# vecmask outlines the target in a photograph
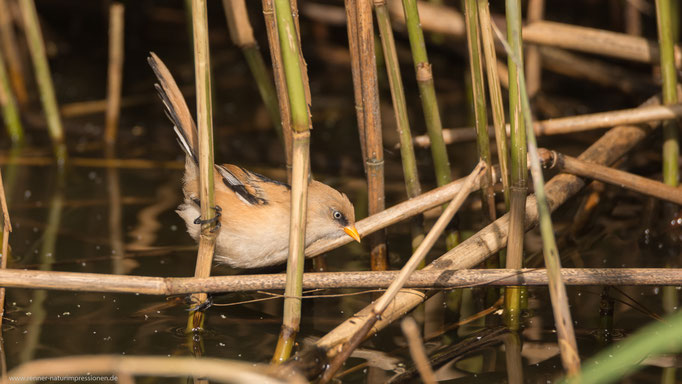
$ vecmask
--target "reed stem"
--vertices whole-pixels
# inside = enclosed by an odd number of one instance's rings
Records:
[[[428,384],[436,384],[437,382],[436,378],[427,356],[419,330],[417,323],[412,317],[407,317],[402,321],[401,326],[402,330],[408,342],[411,357],[419,372],[423,383]]]
[[[9,235],[12,230],[10,218],[6,200],[3,178],[0,171],[0,205],[2,212],[3,221],[2,222],[2,242],[1,251],[2,253],[0,263],[0,270],[5,270],[7,266],[9,255]],[[0,290],[0,325],[4,316],[5,293],[6,293],[4,286]]]
[[[498,161],[500,166],[504,198],[506,209],[509,210],[509,191],[510,185],[509,162],[509,152],[505,124],[504,104],[503,102],[499,77],[497,69],[497,59],[494,39],[492,31],[489,7],[487,0],[478,0],[478,14],[480,23],[482,44],[484,52],[492,111]]]
[[[282,123],[278,107],[278,101],[275,89],[254,36],[248,15],[245,0],[223,0],[223,5],[231,38],[234,44],[241,49],[258,88],[259,92],[274,128],[283,145],[286,145],[282,130]]]
[[[291,112],[289,98],[287,91],[286,77],[282,61],[282,56],[279,41],[279,36],[276,17],[275,17],[273,0],[262,0],[263,11],[267,33],[274,79],[276,91],[285,150],[285,159],[287,175],[287,179],[291,184],[292,160],[292,141],[293,141]]]
[[[17,105],[4,62],[3,52],[0,49],[0,107],[2,107],[2,113],[4,122],[8,133],[11,140],[14,145],[18,145],[22,143],[24,139],[23,129]]]
[[[104,142],[111,147],[115,144],[117,135],[121,103],[121,90],[123,74],[124,52],[124,12],[125,8],[122,3],[115,2],[111,4],[109,12],[109,54],[108,71],[107,94],[107,103],[105,123]]]
[[[526,54],[525,67],[528,91],[528,95],[531,99],[540,91],[541,85],[542,63],[539,47],[534,45],[529,45],[526,50]],[[529,0],[527,7],[527,22],[530,23],[541,21],[544,15],[545,0]]]
[[[381,126],[381,121],[375,48],[375,40],[372,15],[372,0],[354,0],[356,21],[358,67],[361,90],[362,116],[361,135],[364,131],[365,152],[364,156],[368,187],[368,210],[370,215],[380,212],[385,209],[384,184],[384,161]],[[369,238],[371,263],[371,270],[386,270],[388,266],[387,252],[384,232],[380,231]]]
[[[287,264],[287,281],[285,291],[283,325],[273,358],[273,363],[280,363],[289,358],[300,325],[301,311],[302,275],[303,276],[308,183],[309,179],[309,159],[310,123],[303,71],[300,61],[302,57],[291,5],[288,0],[275,0],[274,9],[277,22],[280,49],[291,111],[291,125],[293,129],[293,163],[291,193],[291,211],[289,245],[289,256]]]
[[[37,81],[50,136],[52,140],[56,158],[59,164],[62,165],[67,161],[67,151],[65,143],[63,129],[55,94],[53,84],[47,59],[43,39],[35,6],[34,0],[19,0],[19,6],[23,20],[30,53],[33,63],[36,81]]]
[[[437,183],[440,186],[447,184],[452,180],[450,165],[446,148],[442,136],[442,124],[434,84],[432,70],[428,58],[424,36],[419,16],[417,0],[402,0],[403,10],[410,43],[414,66],[428,134],[432,144],[431,149]],[[451,231],[446,238],[446,244],[449,250],[459,243],[459,232]]]
[[[206,224],[201,225],[198,256],[195,271],[195,277],[206,277],[210,275],[217,233],[215,221],[211,221],[216,215],[214,180],[214,164],[211,87],[210,60],[208,34],[206,0],[192,0],[192,10],[196,97],[197,115],[199,170],[199,196],[201,204],[201,218]],[[204,315],[202,311],[191,311],[188,326],[188,331],[196,330],[202,328]],[[192,299],[195,304],[203,304],[208,296],[204,293],[193,295]]]
[[[384,55],[396,120],[396,127],[400,140],[400,146],[402,165],[406,189],[408,198],[414,198],[421,194],[421,188],[407,111],[407,106],[395,44],[388,10],[385,0],[375,0],[374,4]],[[420,214],[411,221],[412,248],[413,252],[424,237],[423,219]]]
[[[476,133],[477,131],[477,145],[479,160],[485,162],[488,170],[492,167],[489,144],[487,116],[487,109],[485,93],[485,86],[483,74],[483,59],[481,49],[478,11],[476,0],[465,0],[465,19],[467,30],[467,43],[469,54],[469,59],[472,88]],[[481,186],[481,198],[484,216],[486,220],[486,224],[495,220],[496,216],[494,194],[491,174],[487,171],[486,174],[482,179]]]
[[[24,77],[22,64],[19,53],[17,38],[14,30],[12,14],[8,5],[7,0],[0,0],[0,38],[1,44],[7,65],[7,71],[18,103],[21,107],[28,101],[28,97]]]

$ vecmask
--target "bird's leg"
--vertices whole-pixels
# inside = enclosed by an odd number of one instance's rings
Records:
[[[213,208],[215,212],[215,216],[213,218],[205,220],[202,220],[200,216],[198,217],[194,220],[194,224],[198,224],[202,225],[211,223],[215,222],[216,223],[215,228],[211,229],[211,233],[215,232],[216,231],[221,227],[221,223],[219,220],[222,214],[222,208],[217,205]]]

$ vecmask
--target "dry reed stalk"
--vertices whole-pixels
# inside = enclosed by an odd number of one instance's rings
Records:
[[[112,167],[134,169],[153,169],[157,168],[168,169],[184,169],[184,163],[177,161],[157,161],[142,159],[120,159],[86,158],[74,158],[69,160],[69,165],[79,167],[94,167],[98,168],[105,167]],[[54,164],[53,158],[44,157],[18,157],[11,155],[0,154],[0,164],[34,166],[50,166]]]
[[[286,81],[282,59],[277,22],[275,18],[273,0],[262,0],[262,5],[271,57],[271,60],[276,90],[285,149],[285,158],[287,174],[287,178],[291,183],[292,159],[292,148],[293,136],[291,124],[291,113]]]
[[[1,47],[7,63],[9,77],[18,103],[22,106],[28,101],[28,97],[25,84],[22,64],[19,53],[17,39],[13,25],[12,14],[6,0],[0,0],[0,37]]]
[[[33,63],[36,81],[37,81],[50,136],[52,140],[56,159],[61,166],[67,161],[67,151],[64,139],[64,134],[49,67],[45,51],[45,48],[35,6],[34,0],[19,0],[19,7],[21,11],[30,53]]]
[[[545,21],[541,21],[526,25],[523,29],[523,37],[526,42],[564,48],[633,61],[649,63],[658,63],[660,59],[660,52],[658,44],[645,38],[597,29]],[[682,49],[678,46],[674,46],[674,64],[678,69],[682,67]]]
[[[6,269],[0,271],[0,286],[8,288],[37,289],[90,292],[107,292],[165,296],[189,294],[198,292],[213,293],[269,291],[285,289],[286,274],[212,276],[204,278],[188,277],[177,277],[169,278],[91,273]],[[500,269],[430,269],[418,270],[411,274],[403,287],[418,289],[448,289],[469,287],[519,285],[532,286],[547,286],[549,281],[546,269],[528,268],[518,270]],[[682,268],[561,268],[561,277],[566,285],[580,286],[601,285],[636,286],[682,286]],[[306,273],[303,277],[303,289],[387,289],[396,279],[400,271],[359,271],[355,272],[340,272]],[[315,294],[305,297],[316,298]]]
[[[13,144],[22,144],[24,135],[19,112],[12,89],[9,77],[4,64],[3,52],[0,49],[0,106],[2,110],[3,119],[9,136]]]
[[[447,270],[469,268],[478,264],[505,246],[509,229],[510,214],[506,214],[480,231],[470,238],[462,242],[459,246],[445,254],[424,269],[428,270]],[[609,131],[581,154],[580,159],[600,164],[611,164],[644,139],[651,129],[634,126],[619,126]],[[339,352],[339,346],[348,340],[368,318],[373,316],[373,305],[369,305],[317,341],[316,345],[327,352],[328,357],[332,357]],[[580,178],[572,175],[560,174],[551,179],[545,186],[551,210],[554,210],[578,192],[586,183]],[[371,331],[377,332],[424,301],[429,295],[417,290],[407,289],[401,292]],[[537,222],[536,200],[532,195],[526,201],[526,228],[529,228]]]
[[[277,134],[284,145],[285,145],[280,114],[278,108],[278,102],[275,89],[254,36],[252,28],[249,19],[245,1],[243,0],[223,0],[223,5],[231,38],[234,44],[242,50],[250,70],[253,76],[266,109]]]
[[[291,183],[291,209],[289,243],[289,256],[287,262],[287,282],[285,290],[285,296],[283,322],[281,331],[272,361],[278,363],[288,359],[300,326],[301,304],[302,283],[304,262],[306,217],[310,162],[309,155],[310,131],[310,119],[306,94],[306,85],[305,68],[301,66],[302,55],[291,3],[287,0],[275,0],[275,8],[280,48],[286,81],[287,92],[290,105],[293,146],[292,151],[293,165]]]
[[[649,93],[653,87],[652,82],[650,77],[625,68],[616,64],[574,53],[563,49],[546,46],[542,46],[540,51],[544,68],[548,70],[565,76],[587,80],[599,85],[618,89],[626,93]]]
[[[464,17],[461,13],[452,7],[440,6],[424,1],[417,2],[418,12],[421,22],[421,28],[430,32],[440,33],[462,37],[466,35],[466,29]],[[389,9],[394,20],[402,25],[406,24],[406,19],[404,11],[399,5],[397,1],[391,0],[389,3]]]
[[[192,0],[192,16],[195,70],[198,141],[199,171],[199,191],[201,218],[205,224],[201,225],[199,248],[195,270],[195,277],[206,277],[210,275],[217,234],[215,218],[216,214],[215,205],[213,136],[210,61],[208,34],[206,0]],[[204,316],[203,311],[191,311],[188,326],[188,332],[202,327]],[[206,301],[207,295],[202,293],[191,297],[195,303],[202,304]]]
[[[66,357],[38,360],[25,363],[15,368],[2,378],[2,384],[14,382],[8,378],[26,378],[16,382],[33,382],[27,378],[34,377],[90,375],[123,374],[144,376],[175,377],[189,376],[207,378],[217,382],[244,383],[266,383],[270,384],[281,383],[307,383],[305,379],[295,372],[287,372],[287,376],[279,378],[273,370],[263,365],[256,366],[250,363],[211,358],[142,356],[101,355],[94,356],[84,356]]]
[[[477,135],[477,148],[480,161],[485,162],[487,169],[491,169],[490,143],[488,132],[487,111],[483,70],[483,54],[481,48],[481,35],[479,25],[478,9],[476,0],[465,0],[464,3],[467,32],[467,40],[472,88],[472,94],[474,105],[475,124]],[[486,224],[495,220],[496,216],[494,192],[491,173],[486,172],[481,182],[481,198],[483,215]],[[490,268],[496,266],[489,264]]]
[[[423,383],[428,384],[434,384],[437,382],[432,368],[427,357],[416,321],[411,317],[407,317],[402,321],[401,326],[402,330],[408,342],[411,357],[418,370]]]
[[[6,199],[3,180],[2,178],[2,174],[0,171],[0,206],[2,210],[3,221],[2,224],[2,257],[0,261],[0,270],[6,270],[8,257],[9,257],[9,234],[12,230]],[[4,317],[5,291],[4,287],[0,289],[0,325]],[[1,345],[4,352],[4,346]]]
[[[369,209],[369,214],[372,215],[385,210],[384,173],[384,163],[379,96],[377,78],[376,61],[371,0],[355,0],[357,24],[357,51],[359,58],[359,73],[362,99],[363,125],[365,137],[365,168],[367,176]],[[386,270],[388,266],[385,233],[380,231],[369,238],[371,263],[371,270]]]
[[[507,27],[507,37],[511,52],[508,56],[509,80],[509,112],[511,145],[510,190],[510,222],[506,260],[506,267],[512,269],[520,269],[523,264],[523,245],[525,229],[524,220],[526,207],[527,181],[527,155],[526,132],[522,111],[521,83],[523,70],[521,32],[521,12],[519,0],[506,0],[505,4]],[[520,288],[509,286],[505,291],[505,321],[512,330],[518,330],[521,313],[521,295]],[[512,58],[519,58],[518,62]]]
[[[402,288],[409,277],[417,269],[451,220],[462,205],[474,183],[480,179],[481,175],[486,169],[485,162],[481,161],[466,179],[463,186],[444,211],[409,259],[401,269],[399,274],[386,291],[371,307],[372,316],[363,320],[360,329],[352,335],[348,341],[343,344],[340,351],[333,359],[321,377],[321,383],[329,382],[334,376],[336,372],[343,364],[351,354],[371,332],[369,331],[380,318]]]
[[[672,119],[678,119],[682,117],[682,104],[673,104],[669,105],[651,105],[628,109],[566,117],[534,122],[533,129],[537,136],[542,136],[566,134],[598,129],[608,128],[621,125],[630,125],[655,122]],[[445,129],[443,133],[444,141],[448,144],[474,139],[475,128],[458,128],[456,129]],[[430,145],[428,135],[414,137],[415,146],[423,147]],[[505,130],[509,135],[509,124]]]
[[[111,4],[109,11],[109,47],[108,70],[107,93],[107,103],[105,123],[104,141],[108,146],[113,146],[116,142],[118,127],[121,104],[121,91],[123,74],[124,52],[124,12],[125,8],[122,3],[115,2]]]
[[[676,187],[633,174],[615,169],[582,161],[556,152],[544,149],[540,149],[540,156],[547,167],[552,168],[556,168],[563,172],[600,181],[632,190],[636,192],[680,205],[682,205],[682,192]]]
[[[362,159],[363,159],[363,169],[367,170],[367,163],[366,138],[364,120],[364,109],[362,99],[362,84],[360,66],[360,56],[358,38],[358,24],[356,0],[344,0],[344,4],[346,15],[347,29],[351,67],[354,95],[356,116],[358,128]]]
[[[638,36],[642,36],[642,22],[640,13],[640,9],[638,7],[637,1],[626,1],[624,5],[625,5],[624,16],[625,26],[625,30],[628,35]]]
[[[506,208],[509,209],[509,194],[510,182],[508,145],[506,137],[504,107],[500,84],[500,74],[498,74],[497,61],[494,38],[492,32],[489,8],[487,0],[478,0],[478,12],[481,31],[481,39],[484,52],[492,111],[493,122],[496,141],[498,163],[500,164],[501,176],[504,191],[503,191]],[[449,130],[443,130],[444,134]],[[508,80],[508,74],[506,76]]]
[[[101,100],[83,101],[60,105],[60,112],[63,118],[67,118],[78,117],[86,115],[95,114],[106,112],[108,103],[106,99]],[[136,95],[121,98],[120,105],[121,108],[140,106],[149,104],[153,101],[155,101],[152,94],[147,94],[143,95]]]
[[[534,45],[529,45],[526,49],[525,66],[528,94],[530,98],[533,98],[541,88],[541,82],[542,64],[540,52],[538,47]],[[541,21],[544,17],[545,0],[528,0],[526,22],[531,23]]]

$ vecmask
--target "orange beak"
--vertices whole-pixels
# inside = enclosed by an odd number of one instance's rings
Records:
[[[342,230],[349,236],[359,243],[361,242],[361,238],[355,226],[347,226]]]

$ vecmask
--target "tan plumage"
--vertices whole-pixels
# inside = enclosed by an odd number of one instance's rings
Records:
[[[234,267],[243,268],[254,268],[278,264],[286,261],[288,252],[290,205],[290,187],[284,183],[273,180],[235,165],[214,165],[216,203],[221,209],[220,222],[221,226],[216,243],[216,260]],[[200,215],[200,209],[198,192],[197,135],[196,127],[185,101],[168,69],[155,54],[151,53],[148,60],[159,81],[156,87],[166,107],[166,112],[173,123],[180,144],[186,154],[185,171],[183,187],[184,203],[178,207],[177,213],[185,220],[189,234],[197,241],[200,233],[200,225],[194,222]],[[355,219],[353,206],[345,195],[322,183],[312,180],[308,187],[308,207],[306,231],[306,247],[319,240],[335,238],[348,235],[359,241],[359,237],[354,227]]]

